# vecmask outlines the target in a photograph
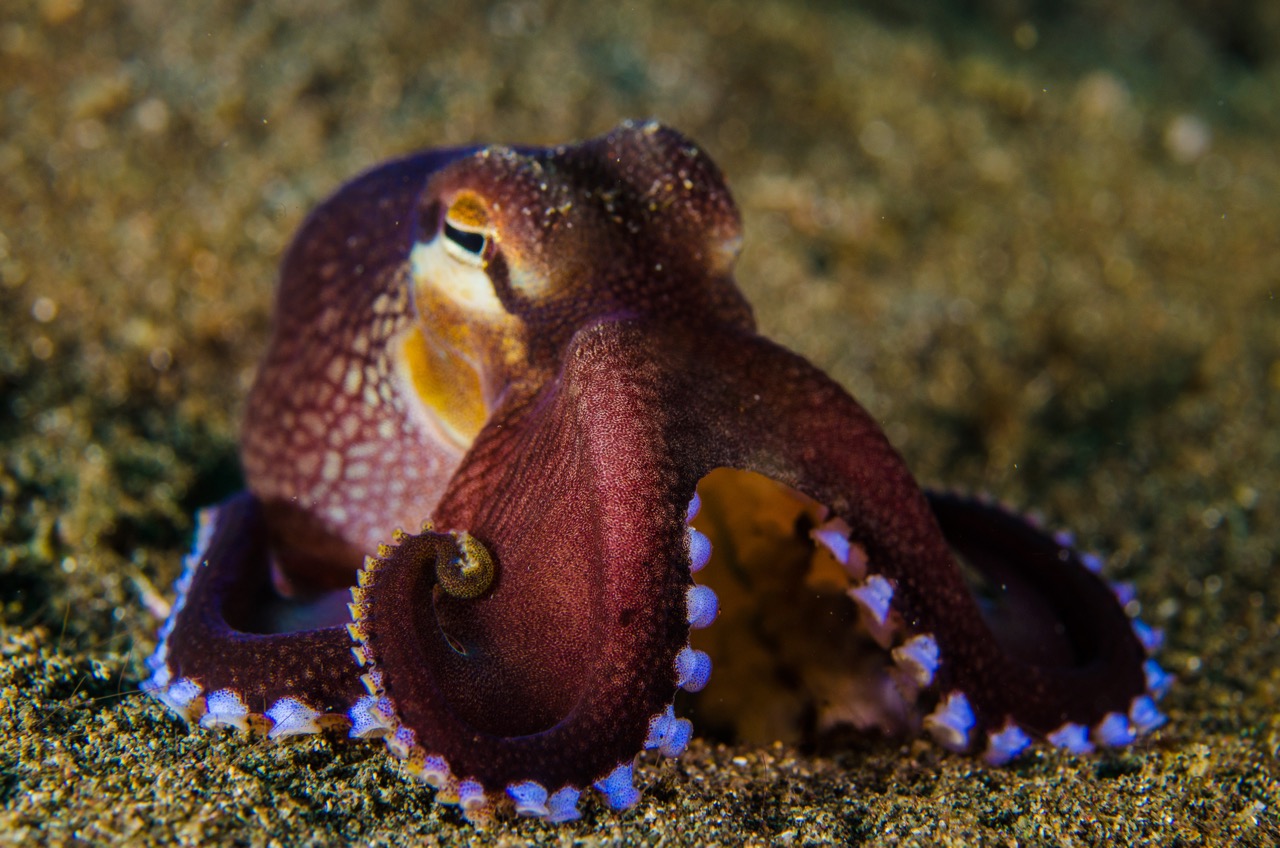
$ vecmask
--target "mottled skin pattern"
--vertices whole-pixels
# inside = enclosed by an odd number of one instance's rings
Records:
[[[270,517],[276,556],[309,560],[299,566],[303,588],[346,588],[362,559],[397,527],[417,527],[432,511],[462,455],[462,449],[430,441],[417,431],[406,404],[412,402],[392,385],[393,364],[387,342],[416,323],[405,258],[416,236],[410,200],[420,191],[424,176],[459,154],[440,151],[382,168],[347,186],[305,225],[283,263],[272,340],[250,396],[243,432],[242,457],[248,483]]]
[[[1108,585],[1069,547],[996,506],[921,491],[875,422],[846,392],[801,358],[761,338],[730,273],[741,241],[738,213],[717,169],[692,143],[665,127],[627,124],[604,137],[561,149],[435,151],[386,165],[351,183],[312,214],[284,262],[273,339],[249,402],[243,436],[248,493],[215,509],[155,658],[149,688],[179,712],[206,725],[263,726],[278,735],[351,724],[353,736],[380,736],[441,794],[478,816],[509,795],[519,812],[560,820],[577,816],[577,792],[597,782],[614,808],[634,804],[628,765],[644,746],[676,756],[684,742],[658,740],[677,688],[701,688],[688,669],[691,569],[701,566],[686,512],[700,479],[720,466],[757,471],[823,504],[855,554],[845,558],[851,586],[887,589],[880,638],[889,647],[922,636],[939,658],[897,662],[917,678],[907,697],[943,744],[1004,762],[1033,734],[1075,750],[1125,742],[1162,721],[1146,693],[1165,684]],[[445,590],[434,564],[460,562],[461,530],[493,569],[464,592]],[[1003,609],[983,615],[952,551],[1005,592]],[[326,591],[350,587],[366,554],[350,612],[326,602]]]

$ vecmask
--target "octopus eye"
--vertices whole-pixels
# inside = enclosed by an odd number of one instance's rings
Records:
[[[484,233],[470,232],[460,229],[452,225],[446,220],[443,226],[443,233],[449,244],[449,252],[457,258],[470,264],[479,264],[483,257],[488,240]]]
[[[463,193],[456,198],[449,207],[442,223],[442,233],[445,239],[445,248],[454,258],[469,265],[483,267],[489,242],[489,220],[487,211],[482,201],[472,193]]]

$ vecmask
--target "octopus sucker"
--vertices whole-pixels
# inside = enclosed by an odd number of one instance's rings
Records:
[[[591,793],[613,812],[638,805],[637,756],[681,757],[695,729],[741,740],[799,739],[841,724],[932,737],[943,747],[1003,766],[1040,740],[1075,754],[1131,743],[1166,721],[1155,704],[1172,680],[1153,658],[1162,635],[1138,619],[1133,588],[1105,581],[1101,556],[1076,550],[1074,537],[986,497],[922,489],[873,419],[847,392],[803,358],[763,338],[731,273],[742,242],[739,214],[719,169],[693,142],[659,123],[625,123],[603,137],[553,148],[480,147],[427,151],[377,167],[341,188],[306,220],[283,261],[271,340],[247,403],[241,448],[247,490],[203,512],[143,688],[192,725],[256,733],[273,742],[326,731],[383,743],[409,773],[478,824],[498,814],[571,822]]]

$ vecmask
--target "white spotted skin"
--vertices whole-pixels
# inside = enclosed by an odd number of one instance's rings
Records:
[[[379,293],[338,287],[341,299],[311,316],[291,318],[282,302],[273,339],[249,398],[242,438],[242,457],[249,488],[268,505],[286,503],[359,551],[370,552],[398,526],[414,526],[432,512],[463,455],[461,447],[432,433],[415,410],[422,405],[397,371],[396,351],[401,338],[416,328],[407,275],[403,270],[378,281],[386,290]]]

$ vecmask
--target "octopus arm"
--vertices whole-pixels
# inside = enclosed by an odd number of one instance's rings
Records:
[[[178,586],[178,597],[155,654],[149,661],[153,674],[145,686],[189,720],[203,725],[261,729],[276,738],[347,723],[347,712],[364,696],[350,638],[344,626],[317,624],[310,617],[331,618],[326,599],[318,599],[311,610],[281,601],[272,589],[267,530],[260,503],[250,494],[241,494],[203,513],[198,541]],[[289,619],[290,632],[281,632],[281,607],[298,607],[300,614]]]
[[[923,704],[934,710],[924,722],[950,748],[987,750],[989,760],[1016,755],[1029,733],[1048,735],[1065,725],[1094,726],[1113,713],[1125,715],[1144,690],[1141,646],[1110,589],[1069,550],[1018,517],[970,499],[922,493],[873,420],[842,389],[800,358],[746,331],[706,327],[674,333],[642,321],[609,321],[581,330],[567,349],[561,373],[544,388],[510,400],[483,431],[439,506],[439,528],[467,528],[499,562],[493,588],[477,600],[442,595],[404,540],[372,577],[364,645],[421,760],[447,763],[450,781],[472,781],[489,790],[533,784],[548,790],[604,784],[645,746],[653,747],[677,688],[699,689],[708,668],[688,643],[690,623],[700,616],[690,571],[701,565],[686,522],[699,479],[724,466],[760,472],[827,506],[848,528],[847,541],[864,552],[868,567],[849,593],[880,614],[886,646],[920,677]],[[1011,588],[1003,606],[985,612],[956,559],[958,553],[979,575]],[[1024,649],[1019,640],[1029,631],[1050,641],[1047,647]]]

